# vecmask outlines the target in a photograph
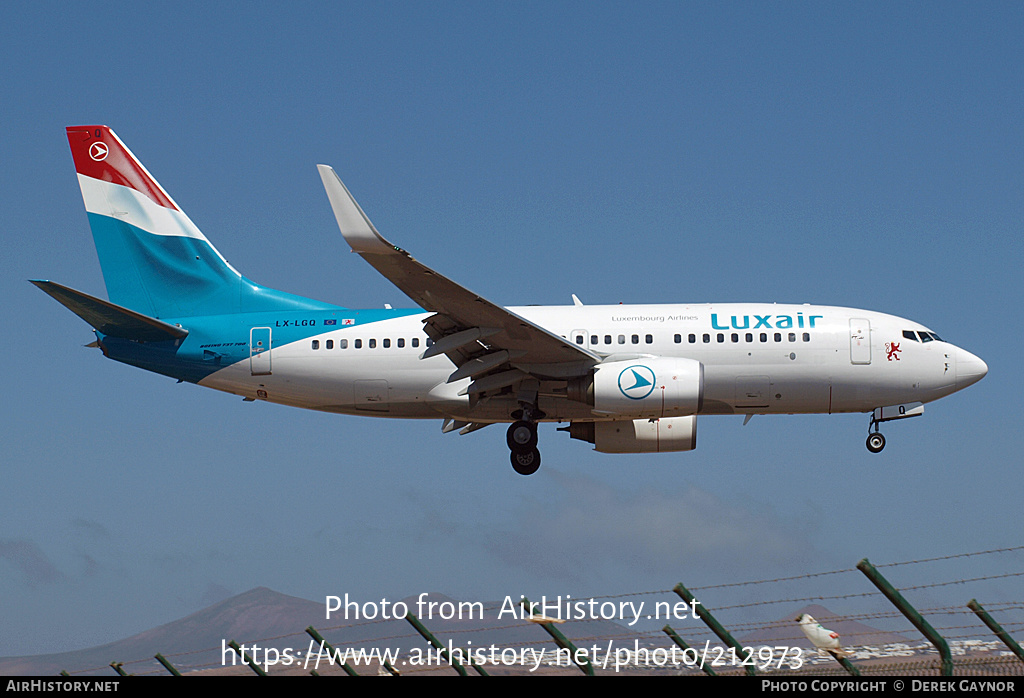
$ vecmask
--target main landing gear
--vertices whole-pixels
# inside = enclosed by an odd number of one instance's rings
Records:
[[[540,453],[537,444],[538,440],[536,423],[524,420],[520,420],[513,423],[509,428],[507,434],[507,443],[511,451],[510,458],[513,469],[521,475],[531,475],[539,469],[541,461]]]
[[[511,415],[517,420],[511,424],[507,432],[507,444],[510,450],[510,459],[513,469],[521,475],[531,475],[539,469],[541,461],[540,453],[538,448],[537,419],[543,418],[544,413],[524,405],[522,410],[518,410]]]

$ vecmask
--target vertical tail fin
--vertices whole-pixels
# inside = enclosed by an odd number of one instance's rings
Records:
[[[216,249],[118,137],[105,125],[67,127],[67,134],[110,301],[152,317],[180,317],[274,310],[323,308],[332,306],[258,286],[238,273]]]

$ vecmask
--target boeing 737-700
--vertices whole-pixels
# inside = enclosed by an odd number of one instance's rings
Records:
[[[922,415],[924,404],[967,387],[987,375],[986,363],[916,322],[877,312],[829,306],[765,304],[584,305],[573,295],[573,305],[505,308],[486,300],[421,263],[380,235],[332,168],[320,164],[319,172],[340,231],[353,250],[420,306],[415,309],[351,309],[262,287],[236,271],[110,129],[102,125],[66,128],[109,301],[46,280],[32,282],[94,327],[97,345],[108,358],[245,398],[350,415],[443,420],[442,431],[465,434],[495,423],[508,423],[507,442],[515,471],[529,475],[539,468],[538,422],[561,422],[571,438],[586,441],[605,454],[686,451],[696,448],[697,416],[870,412],[867,447],[877,454],[885,445],[880,423]]]

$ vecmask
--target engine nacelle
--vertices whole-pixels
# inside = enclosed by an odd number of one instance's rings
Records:
[[[602,422],[570,423],[569,433],[572,438],[586,441],[595,445],[595,450],[605,453],[644,453],[686,451],[696,449],[696,415],[680,417]]]
[[[596,413],[631,419],[673,417],[697,414],[702,407],[704,392],[704,371],[701,363],[692,359],[659,357],[654,358],[602,363],[595,367],[593,378],[593,406]]]

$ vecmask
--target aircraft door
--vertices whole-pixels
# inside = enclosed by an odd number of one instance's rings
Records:
[[[250,329],[250,360],[251,376],[272,374],[271,365],[271,327],[255,327]]]
[[[850,347],[851,363],[865,365],[871,363],[871,332],[869,319],[851,318],[849,322],[850,330]]]

